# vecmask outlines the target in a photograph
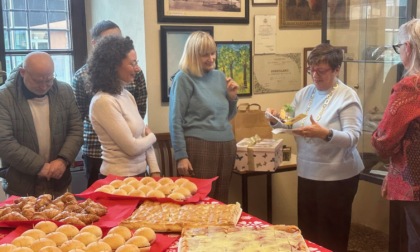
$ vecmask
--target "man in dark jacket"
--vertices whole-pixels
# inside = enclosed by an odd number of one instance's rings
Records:
[[[3,188],[7,194],[12,195],[26,196],[30,195],[37,196],[47,193],[58,196],[66,192],[71,182],[70,164],[75,158],[79,151],[83,141],[83,126],[79,111],[70,85],[56,80],[54,76],[54,64],[50,55],[44,52],[32,52],[27,55],[21,67],[12,72],[4,85],[0,87],[0,156],[4,169],[0,172],[0,176],[4,178],[3,183]]]

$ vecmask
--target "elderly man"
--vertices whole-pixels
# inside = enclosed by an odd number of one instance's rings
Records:
[[[66,192],[71,182],[70,164],[75,158],[83,142],[83,129],[81,117],[70,85],[56,80],[54,76],[54,64],[50,55],[43,52],[32,52],[27,55],[21,67],[12,72],[4,85],[0,87],[0,157],[4,167],[0,173],[3,178],[3,188],[7,194],[12,195],[26,196],[30,195],[37,196],[46,193],[58,196]]]

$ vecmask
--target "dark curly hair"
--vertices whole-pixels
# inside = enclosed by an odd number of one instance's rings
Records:
[[[101,91],[111,94],[120,94],[123,89],[120,79],[118,77],[117,69],[130,51],[134,49],[133,41],[129,37],[107,36],[99,41],[87,63],[88,63],[88,71],[91,87],[86,87],[94,93]]]

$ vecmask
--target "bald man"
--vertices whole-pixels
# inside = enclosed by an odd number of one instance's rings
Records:
[[[70,164],[75,158],[83,142],[83,127],[81,117],[77,107],[72,89],[70,85],[55,79],[54,70],[54,64],[50,55],[43,52],[31,52],[25,58],[22,66],[12,71],[4,85],[0,87],[0,156],[3,166],[0,172],[0,176],[3,177],[3,188],[8,195],[29,196],[27,195],[37,196],[47,193],[56,197],[66,192],[71,182]]]

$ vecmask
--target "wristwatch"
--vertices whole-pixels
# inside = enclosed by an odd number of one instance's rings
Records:
[[[330,129],[328,135],[326,136],[324,140],[327,142],[328,142],[332,139],[333,135],[333,131],[334,130]]]

